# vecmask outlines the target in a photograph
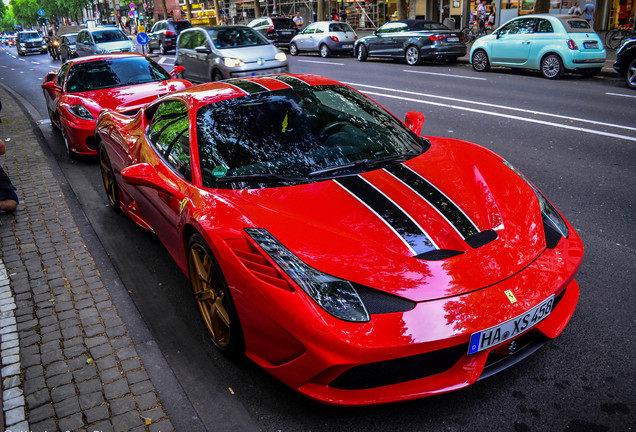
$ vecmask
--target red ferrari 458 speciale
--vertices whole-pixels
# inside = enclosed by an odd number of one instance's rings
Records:
[[[189,81],[173,78],[184,69],[180,66],[176,67],[169,73],[160,65],[148,57],[135,53],[98,55],[73,59],[66,63],[57,71],[48,73],[42,87],[52,125],[61,131],[68,155],[97,155],[97,149],[94,138],[95,122],[102,108],[115,109],[129,114],[161,96],[171,92],[184,89],[192,85]]]
[[[216,346],[230,356],[246,355],[285,384],[308,397],[328,404],[361,405],[401,401],[459,389],[518,362],[561,333],[573,314],[580,291],[574,277],[583,259],[583,245],[577,233],[541,192],[512,165],[484,147],[458,140],[420,136],[424,115],[409,111],[404,123],[358,91],[335,81],[317,76],[284,74],[208,83],[164,96],[131,116],[104,110],[95,123],[101,171],[109,203],[157,235],[190,280],[201,314]]]

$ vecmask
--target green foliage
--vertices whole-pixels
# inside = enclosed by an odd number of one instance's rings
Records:
[[[37,12],[39,9],[39,3],[35,0],[11,0],[10,5],[13,11],[16,20],[18,24],[22,24],[24,26],[31,26],[36,24],[38,16]]]

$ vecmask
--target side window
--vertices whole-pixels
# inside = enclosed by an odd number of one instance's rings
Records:
[[[189,138],[189,125],[187,108],[181,101],[167,101],[158,106],[147,131],[148,138],[151,144],[155,149],[178,174],[188,181],[191,181],[191,172]]]
[[[207,39],[204,33],[200,31],[196,31],[190,42],[190,45],[193,49],[202,46],[208,47],[207,40]]]
[[[304,34],[314,34],[316,29],[312,27],[305,29],[303,33]]]
[[[401,32],[408,31],[408,27],[406,24],[402,23],[390,23],[383,25],[379,30],[378,28],[378,33],[388,33]]]
[[[70,66],[70,63],[65,63],[60,69],[56,77],[55,84],[60,87],[63,87],[65,79],[66,74]]]
[[[181,48],[190,49],[192,49],[192,47],[190,43],[194,32],[185,32],[180,35],[178,42],[178,46]]]
[[[77,44],[81,44],[83,42],[84,36],[84,32],[80,32],[77,37],[76,42]]]
[[[547,20],[543,19],[539,19],[537,29],[538,33],[553,33],[554,31],[551,23]]]
[[[318,28],[318,26],[315,31],[316,34],[323,33],[324,33],[324,30],[322,28]]]
[[[535,20],[530,18],[528,19],[522,19],[517,21],[518,25],[518,28],[517,33],[520,34],[527,34],[534,33],[534,28]]]
[[[515,21],[510,23],[509,23],[500,28],[499,33],[500,35],[515,34],[516,32],[516,26],[517,22]]]

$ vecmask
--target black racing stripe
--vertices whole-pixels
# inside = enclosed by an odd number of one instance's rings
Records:
[[[334,180],[376,212],[384,221],[396,231],[413,250],[417,255],[436,249],[436,247],[428,237],[405,213],[401,208],[365,181],[359,176],[342,177]]]
[[[249,94],[270,91],[265,87],[252,81],[240,79],[234,78],[236,79],[231,79],[225,80],[225,82],[239,88]]]
[[[286,75],[272,75],[269,77],[280,81],[288,85],[293,88],[301,88],[310,87],[310,85],[298,78]]]
[[[480,233],[473,224],[457,206],[427,181],[403,165],[399,164],[388,167],[385,169],[410,187],[438,210],[443,215],[447,218],[465,239],[471,236]]]

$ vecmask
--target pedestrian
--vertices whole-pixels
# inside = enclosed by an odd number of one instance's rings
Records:
[[[339,17],[338,14],[335,9],[332,9],[331,16],[331,20],[334,21],[339,21]]]
[[[584,19],[589,23],[594,19],[595,5],[590,0],[584,7],[582,11]]]
[[[6,212],[14,212],[19,202],[15,189],[12,184],[7,174],[0,164],[0,210]],[[6,151],[5,143],[0,139],[0,155],[4,155]]]
[[[490,3],[491,7],[491,12],[488,18],[488,21],[492,28],[494,28],[495,24],[496,14],[496,6],[494,1]]]
[[[486,10],[483,4],[480,0],[477,0],[476,3],[477,21],[479,28],[479,33],[481,33],[485,32],[485,22]]]
[[[347,22],[347,15],[346,11],[344,7],[341,7],[339,15],[340,21]]]
[[[295,22],[299,30],[302,26],[304,21],[302,15],[301,17],[300,12],[297,11],[295,17],[293,18],[294,24]]]
[[[568,13],[569,15],[580,16],[582,15],[582,12],[579,6],[579,2],[574,2],[572,7],[569,9]]]

